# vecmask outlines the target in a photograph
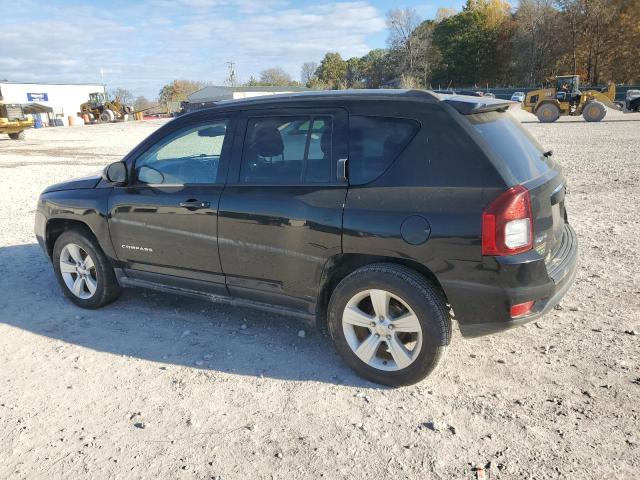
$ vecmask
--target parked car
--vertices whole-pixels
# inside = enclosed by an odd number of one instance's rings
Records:
[[[461,95],[473,96],[478,97],[483,96],[483,92],[476,91],[470,90],[464,90],[460,91],[456,91],[456,94]]]
[[[517,91],[519,92],[514,92],[512,96],[511,97],[511,101],[516,101],[521,103],[524,102],[526,96],[524,92],[521,92]]]
[[[117,299],[122,287],[145,287],[301,317],[327,331],[345,362],[366,379],[390,385],[407,385],[421,380],[433,370],[451,340],[452,309],[463,337],[472,337],[502,331],[537,319],[554,307],[572,284],[576,271],[577,241],[565,209],[566,182],[558,164],[507,111],[510,102],[408,90],[353,91],[274,96],[219,103],[216,107],[183,115],[162,126],[122,159],[107,166],[101,176],[86,177],[50,186],[40,196],[35,217],[35,232],[65,295],[80,308],[99,308]]]
[[[640,112],[640,90],[627,90],[625,98],[625,108],[630,111]]]

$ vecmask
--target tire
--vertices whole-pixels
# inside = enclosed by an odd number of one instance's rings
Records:
[[[591,101],[584,106],[582,114],[585,121],[590,122],[598,122],[602,120],[606,115],[606,109],[604,105],[600,102],[596,101]]]
[[[93,237],[83,230],[78,229],[65,232],[56,240],[53,251],[53,264],[56,277],[66,297],[81,308],[94,309],[101,307],[115,300],[121,293],[113,268]],[[80,265],[78,261],[73,259],[79,255],[86,263],[88,256],[94,265],[92,269],[88,264],[81,268],[86,274],[84,275],[87,280],[77,280],[83,275],[71,271],[74,266]],[[74,293],[73,288],[79,284],[78,293]],[[65,272],[61,271],[64,263]],[[93,288],[88,284],[92,282]]]
[[[430,374],[438,363],[450,342],[451,332],[451,321],[443,294],[423,276],[411,269],[401,265],[380,263],[362,267],[345,277],[334,290],[329,301],[327,323],[330,336],[340,357],[359,375],[371,381],[395,387],[417,383]],[[369,362],[361,359],[371,352]],[[387,305],[383,308],[373,307],[374,300],[378,305]],[[388,312],[383,316],[377,315],[381,310]],[[398,344],[405,355],[398,351]],[[381,303],[380,298],[389,298]],[[362,322],[358,326],[352,322]],[[403,323],[398,322],[402,316]]]
[[[560,115],[560,111],[557,105],[550,103],[545,103],[540,106],[536,111],[536,115],[541,123],[553,123],[558,119]]]
[[[7,134],[9,135],[10,139],[15,140],[24,140],[25,138],[25,132],[23,131],[19,131],[21,132],[11,133]]]
[[[100,121],[104,123],[109,123],[115,121],[115,116],[114,112],[108,109],[105,109],[100,115]]]

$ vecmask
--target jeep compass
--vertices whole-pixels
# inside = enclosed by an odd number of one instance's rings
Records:
[[[365,379],[394,386],[418,382],[432,371],[450,342],[453,319],[465,338],[502,331],[537,319],[558,303],[573,281],[577,266],[577,240],[565,210],[566,181],[556,160],[508,113],[513,102],[483,97],[444,95],[414,90],[355,90],[334,92],[315,92],[219,102],[215,107],[190,113],[165,124],[119,161],[108,165],[102,174],[47,187],[39,199],[35,221],[36,237],[53,266],[63,293],[78,306],[95,309],[115,300],[123,287],[144,287],[296,316],[313,322],[329,335],[343,360]]]

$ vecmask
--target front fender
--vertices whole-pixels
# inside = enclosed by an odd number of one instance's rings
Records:
[[[108,200],[112,189],[106,188],[104,189],[83,189],[48,192],[40,196],[36,213],[36,236],[38,240],[49,252],[51,247],[48,243],[49,233],[51,226],[61,222],[77,222],[83,224],[92,232],[106,256],[115,262],[116,256],[110,238],[108,226]]]

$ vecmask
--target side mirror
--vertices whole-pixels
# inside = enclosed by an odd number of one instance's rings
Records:
[[[127,180],[127,168],[125,162],[119,161],[111,164],[106,167],[103,172],[103,178],[110,183],[117,185],[122,185],[126,184]]]

